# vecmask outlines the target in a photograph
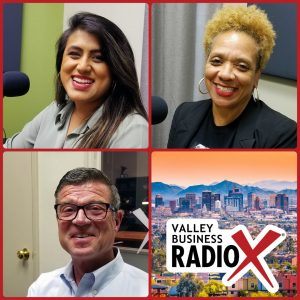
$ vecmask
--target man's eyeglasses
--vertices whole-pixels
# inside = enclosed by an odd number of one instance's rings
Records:
[[[94,203],[89,203],[85,205],[81,206],[65,203],[67,204],[58,204],[54,205],[56,212],[57,217],[59,220],[70,221],[74,220],[77,216],[79,210],[82,208],[84,212],[86,217],[90,220],[95,221],[102,220],[106,218],[107,212],[110,208],[110,210],[116,213],[117,209],[111,205],[107,203],[97,202]]]

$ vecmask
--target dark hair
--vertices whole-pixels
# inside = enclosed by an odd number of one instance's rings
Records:
[[[136,112],[147,119],[147,114],[142,103],[136,71],[133,52],[126,37],[119,27],[104,17],[90,13],[82,12],[71,17],[69,21],[69,28],[61,36],[57,42],[56,67],[57,74],[56,87],[56,100],[58,104],[64,106],[66,103],[66,92],[58,75],[60,71],[64,52],[69,37],[75,30],[83,30],[95,36],[101,46],[101,53],[110,70],[112,78],[112,85],[107,97],[103,101],[103,113],[94,126],[88,132],[84,134],[78,146],[80,148],[96,148],[107,147],[112,136],[126,116],[131,113]]]
[[[99,182],[104,184],[108,186],[111,192],[111,205],[117,209],[119,209],[120,205],[120,197],[117,188],[111,182],[107,176],[101,171],[95,168],[88,168],[82,167],[80,168],[76,168],[67,172],[61,179],[55,191],[54,195],[57,203],[58,199],[58,195],[61,190],[66,186],[71,185],[81,185],[85,183],[92,182]]]

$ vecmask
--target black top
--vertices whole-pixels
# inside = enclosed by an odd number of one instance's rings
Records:
[[[199,129],[196,134],[193,138],[189,145],[189,148],[232,148],[235,135],[236,135],[237,128],[240,118],[239,117],[229,124],[224,126],[216,126],[213,117],[212,110],[210,110],[204,118],[201,124]]]
[[[247,106],[234,125],[232,136],[229,134],[232,138],[228,145],[224,144],[220,146],[217,141],[211,148],[217,147],[240,148],[296,148],[296,142],[297,125],[294,121],[268,107],[262,100],[253,101],[253,97]],[[198,141],[196,136],[208,136],[203,131],[207,130],[202,125],[208,115],[212,113],[212,101],[210,99],[196,102],[187,102],[183,103],[177,108],[173,118],[172,124],[169,136],[168,148],[184,148],[195,147]],[[207,141],[207,138],[202,140]],[[199,141],[202,145],[201,140]]]

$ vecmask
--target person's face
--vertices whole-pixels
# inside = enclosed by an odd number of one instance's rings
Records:
[[[69,221],[57,220],[58,222],[59,239],[62,246],[71,256],[74,260],[93,261],[97,261],[98,263],[110,261],[113,257],[113,244],[122,219],[122,212],[113,213],[109,208],[105,219],[98,221],[89,220],[85,215],[83,209],[80,209],[76,217],[73,221]],[[99,201],[110,204],[111,192],[108,186],[99,182],[90,182],[80,185],[68,185],[62,188],[58,195],[58,204],[69,203],[79,205],[81,206],[94,201]]]
[[[76,103],[92,103],[90,102],[98,103],[108,91],[112,83],[111,74],[108,66],[102,59],[101,48],[96,37],[82,30],[76,30],[69,36],[63,56],[60,73],[60,77],[63,85],[70,99]]]
[[[257,70],[258,48],[254,39],[245,33],[241,32],[230,31],[230,32],[221,33],[215,37],[212,44],[211,51],[208,57],[205,68],[205,81],[207,89],[211,96],[214,106],[221,108],[231,108],[244,107],[249,100],[253,91],[254,87],[257,87],[260,74],[260,70]]]

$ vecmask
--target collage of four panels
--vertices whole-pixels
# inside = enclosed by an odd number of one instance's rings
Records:
[[[299,148],[297,142],[296,4],[154,3],[23,3],[3,5],[3,291],[3,297],[149,297],[294,297],[297,292],[297,160]]]

